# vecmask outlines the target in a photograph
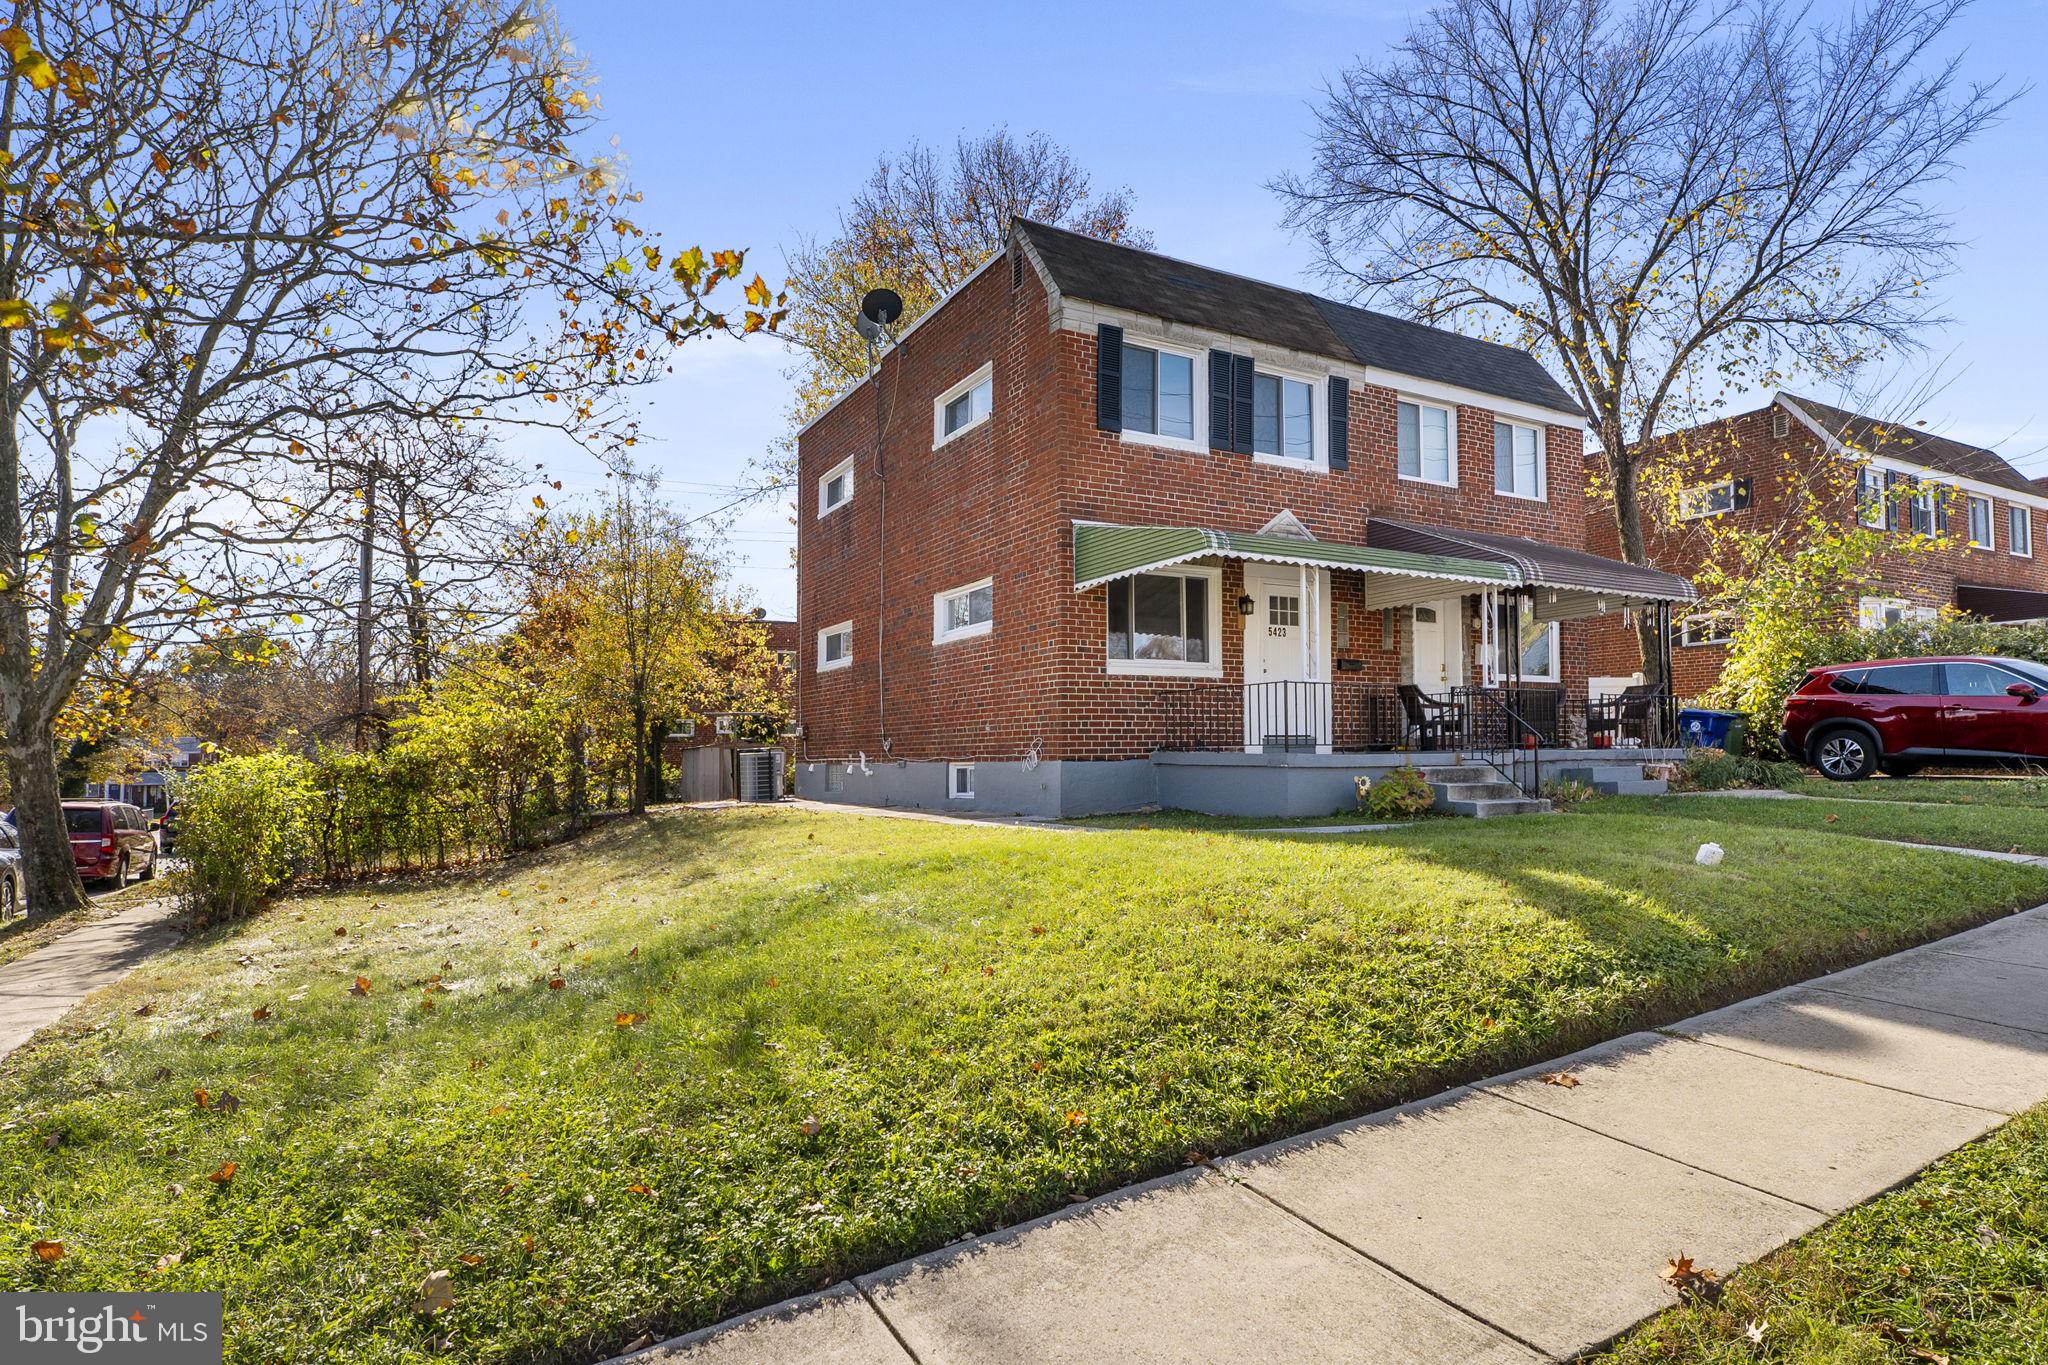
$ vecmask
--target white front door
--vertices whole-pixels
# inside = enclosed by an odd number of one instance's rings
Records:
[[[1413,682],[1427,694],[1443,695],[1464,684],[1464,660],[1461,597],[1452,597],[1432,602],[1417,604],[1411,608],[1413,628]]]
[[[1246,748],[1277,747],[1328,749],[1330,741],[1329,634],[1329,583],[1327,571],[1286,566],[1246,564],[1243,591],[1253,599],[1252,611],[1245,619],[1244,679]]]

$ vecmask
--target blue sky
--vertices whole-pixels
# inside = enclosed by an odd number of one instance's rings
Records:
[[[640,218],[675,243],[747,247],[764,275],[780,279],[783,249],[805,234],[826,231],[881,152],[1006,124],[1019,133],[1038,129],[1068,146],[1102,186],[1128,186],[1138,220],[1164,252],[1257,277],[1306,285],[1307,251],[1280,228],[1269,180],[1307,162],[1313,100],[1325,81],[1358,55],[1379,56],[1426,7],[1357,0],[1290,0],[1262,5],[1056,3],[1011,7],[926,4],[759,4],[715,10],[631,0],[559,0],[565,25],[594,68],[605,121],[647,202]],[[1953,319],[1906,381],[1935,370],[1940,391],[1919,412],[1932,429],[1997,448],[2033,476],[2048,475],[2048,274],[2042,267],[2048,89],[2023,98],[2005,124],[1970,148],[1965,171],[1941,190],[1967,242],[1943,305]],[[784,426],[787,356],[776,342],[693,342],[648,400],[642,456],[676,504],[696,514],[716,508]],[[1952,38],[1970,76],[2047,84],[2048,6],[2035,0],[1991,0],[1966,13]],[[736,584],[778,615],[794,614],[793,531],[783,507],[759,507],[731,528]],[[596,486],[595,472],[570,466],[560,471],[572,490]]]

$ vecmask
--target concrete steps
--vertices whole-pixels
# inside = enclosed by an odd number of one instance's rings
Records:
[[[1434,808],[1445,813],[1476,818],[1551,812],[1553,808],[1548,800],[1524,796],[1518,788],[1505,780],[1489,765],[1426,767],[1419,771],[1435,793]]]
[[[1582,782],[1603,795],[1663,795],[1669,791],[1668,782],[1661,778],[1646,778],[1641,763],[1602,763],[1589,765],[1559,768],[1557,777]]]

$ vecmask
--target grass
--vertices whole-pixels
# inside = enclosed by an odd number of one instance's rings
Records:
[[[669,813],[487,872],[307,897],[158,957],[0,1067],[0,1289],[209,1289],[225,1294],[229,1361],[585,1360],[698,1324],[1177,1166],[1434,1090],[1932,937],[2048,896],[2048,871],[1871,844],[1846,860],[1836,838],[1705,819],[1684,814],[1429,822],[1407,831],[1305,840],[1157,830],[1079,835],[751,809]],[[454,1306],[430,1319],[411,1311],[425,1275],[449,1272]],[[1711,837],[1730,851],[1720,868],[1695,867],[1692,850]],[[51,1264],[30,1254],[39,1238],[65,1247]]]
[[[1854,800],[1829,801],[1739,797],[1690,796],[1606,798],[1591,808],[1607,814],[1675,815],[1688,813],[1729,824],[1858,836],[2002,851],[2048,854],[2048,806],[1933,804],[1913,806]]]
[[[1909,1365],[1913,1362],[2039,1362],[2048,1358],[2048,1105],[2016,1118],[1983,1141],[1949,1155],[1908,1185],[1849,1212],[1731,1278],[1716,1305],[1697,1304],[1669,1311],[1641,1327],[1598,1361],[1600,1365],[1750,1365],[1761,1360],[1792,1365]],[[1746,1334],[1760,1322],[1761,1345]]]
[[[1997,777],[1967,778],[1876,778],[1854,783],[1837,783],[1811,776],[1787,789],[1800,794],[1846,800],[1936,803],[1966,805],[2048,808],[2048,779]]]

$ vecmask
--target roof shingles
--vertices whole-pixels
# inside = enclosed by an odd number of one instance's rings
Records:
[[[1780,394],[1780,401],[1790,404],[1854,454],[1875,459],[1890,458],[2023,493],[2038,493],[2043,490],[1993,451],[1922,431],[1912,426],[1858,414],[1796,395]]]

